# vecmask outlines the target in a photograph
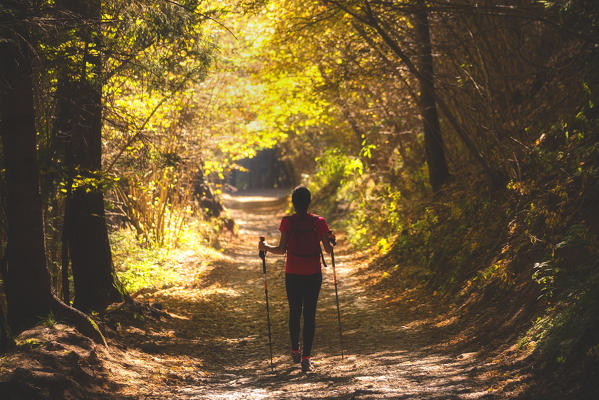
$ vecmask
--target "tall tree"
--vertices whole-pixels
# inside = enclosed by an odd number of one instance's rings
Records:
[[[414,19],[416,35],[416,42],[418,49],[419,68],[420,72],[418,79],[420,87],[420,107],[422,116],[426,156],[429,172],[429,180],[434,191],[438,190],[449,177],[449,173],[444,153],[443,142],[437,109],[436,100],[434,70],[427,7],[424,0],[416,0]]]
[[[427,6],[424,0],[419,0],[402,7],[413,13],[412,21],[415,33],[414,37],[415,49],[411,49],[415,56],[410,56],[407,49],[403,48],[400,42],[393,36],[392,29],[387,21],[374,9],[369,0],[364,0],[358,8],[348,2],[328,0],[320,0],[325,4],[336,8],[351,16],[357,22],[372,29],[395,54],[414,76],[418,82],[420,90],[419,103],[420,114],[422,119],[425,145],[425,158],[428,166],[430,183],[434,191],[438,191],[449,176],[449,172],[444,152],[441,130],[437,108],[437,97],[435,91],[434,72]],[[364,35],[364,31],[359,29],[360,33]]]
[[[427,9],[424,0],[417,0],[413,8],[414,15],[413,20],[415,32],[416,63],[396,40],[392,38],[386,23],[378,17],[372,8],[368,0],[364,0],[364,7],[365,17],[352,13],[357,19],[374,29],[385,43],[408,68],[418,81],[420,89],[419,104],[423,125],[426,159],[428,166],[430,184],[436,192],[450,175],[445,158],[439,120],[436,105],[437,99],[435,91],[433,61]]]
[[[15,35],[2,35],[11,37],[0,42],[0,72],[2,91],[0,98],[1,130],[6,175],[8,240],[6,254],[7,263],[5,284],[8,307],[8,321],[11,327],[17,330],[31,323],[39,316],[47,315],[50,311],[51,301],[50,278],[47,268],[43,236],[41,202],[39,190],[39,174],[35,148],[35,124],[33,106],[32,75],[32,57],[27,43],[23,43],[29,36],[27,30],[17,25]],[[22,36],[22,41],[13,37],[17,35]],[[22,12],[26,11],[24,7],[20,7]]]
[[[2,29],[0,44],[0,133],[2,140],[7,192],[7,221],[8,235],[4,279],[8,310],[7,320],[13,331],[18,332],[34,324],[52,312],[60,319],[74,323],[78,329],[100,342],[104,342],[103,336],[92,322],[82,313],[60,302],[53,293],[46,261],[38,167],[36,149],[36,135],[33,96],[32,60],[29,24],[25,22],[32,12],[39,8],[37,3],[14,1],[10,5],[15,20],[10,29]]]
[[[73,187],[70,191],[66,206],[65,235],[72,264],[75,291],[74,306],[83,311],[102,310],[110,303],[123,300],[126,295],[116,275],[112,259],[105,218],[104,199],[100,175],[102,154],[101,132],[102,128],[102,91],[103,81],[101,15],[101,2],[97,0],[89,1],[59,0],[57,6],[70,23],[66,24],[64,33],[74,54],[65,53],[57,93],[57,107],[55,127],[65,142],[65,161],[69,172],[75,176],[71,176]],[[68,63],[71,56],[79,62]]]

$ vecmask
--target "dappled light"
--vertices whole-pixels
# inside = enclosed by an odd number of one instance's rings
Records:
[[[0,10],[0,400],[92,399],[109,400],[287,399],[292,400],[599,399],[599,135],[599,2],[584,0],[469,1],[451,0],[4,0]]]

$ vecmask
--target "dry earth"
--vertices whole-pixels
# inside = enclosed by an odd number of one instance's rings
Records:
[[[343,359],[341,353],[331,269],[325,270],[317,317],[316,338],[313,353],[316,369],[306,374],[290,360],[287,326],[287,306],[284,291],[284,258],[268,254],[267,263],[273,339],[274,373],[270,369],[262,270],[256,249],[258,236],[264,235],[273,242],[278,238],[278,226],[284,205],[275,198],[244,197],[228,200],[230,210],[239,225],[239,235],[228,239],[222,259],[209,263],[190,253],[186,264],[192,272],[180,285],[138,295],[137,300],[163,309],[125,306],[113,310],[102,319],[109,343],[108,348],[95,345],[72,329],[60,324],[40,327],[22,334],[18,340],[31,344],[3,358],[0,364],[0,399],[68,398],[145,399],[481,399],[521,398],[529,377],[518,364],[518,352],[513,349],[488,349],[482,344],[466,340],[455,315],[425,296],[424,291],[416,289],[391,292],[376,284],[381,279],[376,268],[369,268],[369,255],[349,252],[340,234],[336,260],[343,327]]]

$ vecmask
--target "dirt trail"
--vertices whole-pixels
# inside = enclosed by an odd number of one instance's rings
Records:
[[[350,253],[340,244],[337,250],[336,259],[344,334],[345,358],[341,359],[331,268],[325,271],[318,309],[316,335],[313,353],[316,368],[310,373],[301,373],[299,366],[292,363],[289,354],[283,258],[269,254],[267,261],[275,373],[270,373],[261,263],[256,251],[258,235],[266,235],[271,242],[278,238],[278,225],[283,212],[282,204],[273,198],[245,198],[229,203],[231,212],[239,225],[240,235],[226,243],[223,259],[203,268],[198,278],[183,285],[147,295],[145,299],[160,305],[180,318],[145,322],[141,329],[122,332],[128,345],[150,355],[142,365],[133,366],[127,379],[116,377],[126,389],[121,394],[150,399],[453,399],[506,398],[510,394],[498,386],[496,375],[490,373],[477,353],[460,351],[438,344],[444,328],[433,322],[434,310],[424,306],[410,306],[409,295],[403,301],[393,301],[370,287],[365,257]],[[145,379],[153,384],[146,387],[139,383]],[[152,369],[151,377],[143,378]],[[192,258],[188,262],[201,262]]]

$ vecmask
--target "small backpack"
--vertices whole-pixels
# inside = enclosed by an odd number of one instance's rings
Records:
[[[321,251],[316,224],[318,218],[310,215],[306,217],[290,218],[290,227],[287,248],[287,252],[293,256],[297,257],[316,258],[320,257]]]

